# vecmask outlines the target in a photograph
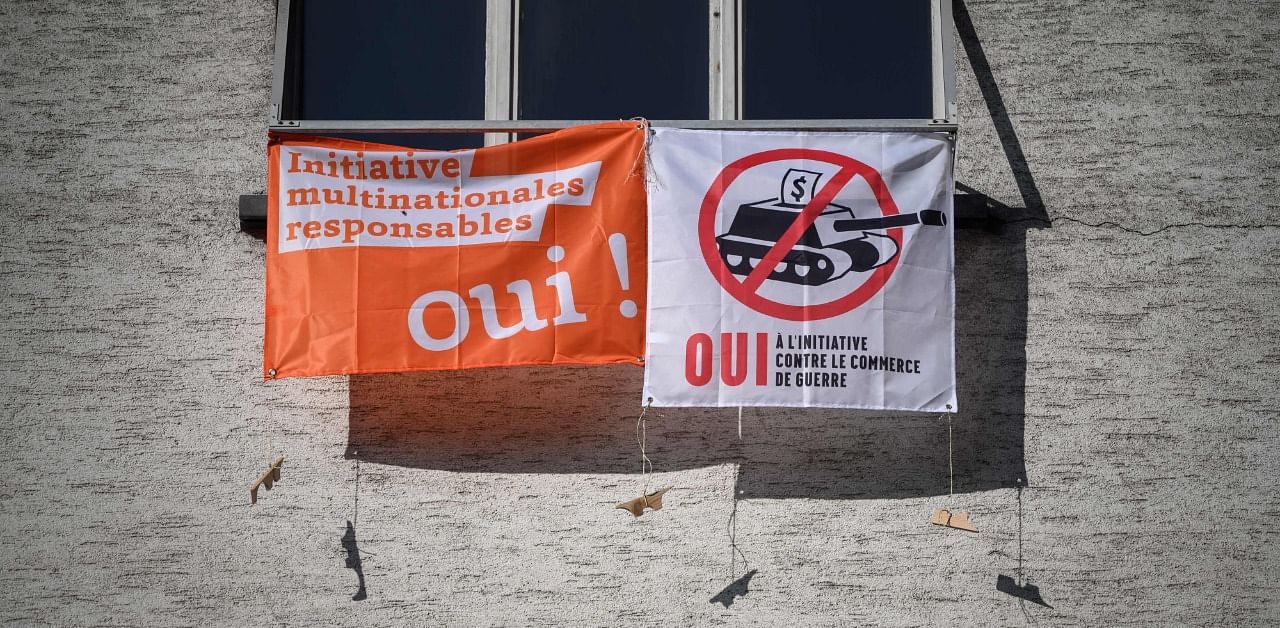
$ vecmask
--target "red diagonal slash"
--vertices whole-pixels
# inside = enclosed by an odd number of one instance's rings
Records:
[[[837,171],[813,198],[805,206],[793,223],[775,243],[761,261],[742,282],[747,291],[755,292],[776,266],[797,243],[804,233],[834,198],[857,173],[854,169],[846,166]]]
[[[897,257],[877,268],[847,294],[828,302],[796,305],[773,301],[759,294],[758,290],[773,268],[789,252],[839,191],[855,176],[863,177],[875,196],[882,216],[896,215],[899,211],[884,181],[874,168],[849,156],[823,150],[799,148],[781,148],[766,150],[744,156],[725,166],[712,182],[703,198],[699,211],[698,226],[699,248],[709,270],[725,291],[747,307],[773,318],[796,321],[820,320],[843,314],[858,307],[877,294],[886,284],[897,265]],[[762,261],[765,269],[755,268],[745,281],[741,281],[722,261],[715,234],[718,211],[726,191],[740,175],[760,165],[787,160],[796,160],[829,164],[841,169],[802,211],[780,240],[774,243]],[[887,235],[901,242],[901,227],[886,230]]]

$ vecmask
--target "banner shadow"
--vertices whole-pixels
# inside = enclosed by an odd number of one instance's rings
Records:
[[[636,473],[640,456],[634,428],[640,408],[641,368],[622,366],[519,367],[351,376],[347,457],[378,464],[475,473]],[[648,418],[648,453],[659,472],[738,462],[738,498],[786,498],[861,499],[929,496],[948,493],[946,416],[801,408],[745,408],[742,441],[737,440],[737,409],[654,408]],[[1024,476],[1023,447],[1027,283],[1024,230],[1007,228],[1001,233],[966,231],[956,233],[956,345],[960,412],[952,417],[957,493],[1012,487]]]

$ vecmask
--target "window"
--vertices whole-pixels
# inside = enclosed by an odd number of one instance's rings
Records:
[[[382,0],[354,4],[337,0],[279,0],[272,129],[355,136],[422,147],[475,146],[509,137],[507,133],[555,130],[575,122],[636,117],[697,128],[954,129],[952,38],[950,4],[944,0],[814,0],[804,3],[787,0]]]
[[[639,115],[655,119],[706,119],[708,115],[708,13],[705,5],[687,0],[647,0],[643,2],[602,2],[598,0],[519,0],[516,108],[519,119],[624,119]]]
[[[290,4],[287,69],[290,86],[281,103],[286,116],[302,120],[397,120],[433,119],[450,120],[481,119],[485,117],[485,4],[474,2],[384,2],[354,3],[344,0],[281,0],[281,4]],[[371,141],[405,143],[419,148],[480,146],[482,136],[442,137],[438,135],[400,136],[381,134],[364,134],[353,136]]]
[[[897,0],[890,2],[822,2],[815,7],[792,0],[747,0],[741,13],[744,49],[741,71],[743,117],[749,119],[932,118],[932,86],[931,13],[928,1]]]

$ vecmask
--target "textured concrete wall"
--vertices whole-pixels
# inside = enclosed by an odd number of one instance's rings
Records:
[[[1280,6],[1271,1],[972,1],[959,24],[978,36],[960,59],[959,183],[993,199],[995,214],[1020,220],[997,233],[964,229],[957,234],[961,408],[955,423],[957,496],[946,497],[946,420],[912,415],[747,410],[740,442],[733,412],[663,411],[650,422],[649,441],[660,484],[675,484],[663,512],[636,520],[611,505],[640,491],[633,431],[641,372],[634,368],[534,369],[260,382],[264,244],[237,231],[235,196],[263,190],[273,14],[271,2],[9,2],[0,4],[0,443],[0,618],[23,624],[818,624],[1185,624],[1280,623],[1280,501],[1277,489],[1280,256],[1280,148]],[[273,456],[288,455],[283,482],[250,509],[245,487]],[[929,509],[948,504],[967,509],[983,532],[975,536],[929,526]],[[1036,585],[1049,609],[995,589],[1001,574]],[[728,609],[709,600],[744,573],[743,556],[757,573]],[[360,601],[348,556],[359,556],[368,598]]]

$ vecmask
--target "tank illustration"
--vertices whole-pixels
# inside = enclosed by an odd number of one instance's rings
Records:
[[[817,286],[833,281],[850,272],[865,272],[890,262],[899,254],[899,243],[879,230],[916,225],[946,226],[946,215],[941,211],[927,210],[906,214],[858,218],[850,207],[833,203],[827,206],[769,274],[768,279],[802,285]],[[728,231],[715,237],[720,255],[728,269],[735,275],[748,276],[798,217],[805,205],[776,198],[740,205]],[[879,212],[877,203],[868,201],[868,210]],[[789,171],[786,181],[791,181],[792,175]]]

